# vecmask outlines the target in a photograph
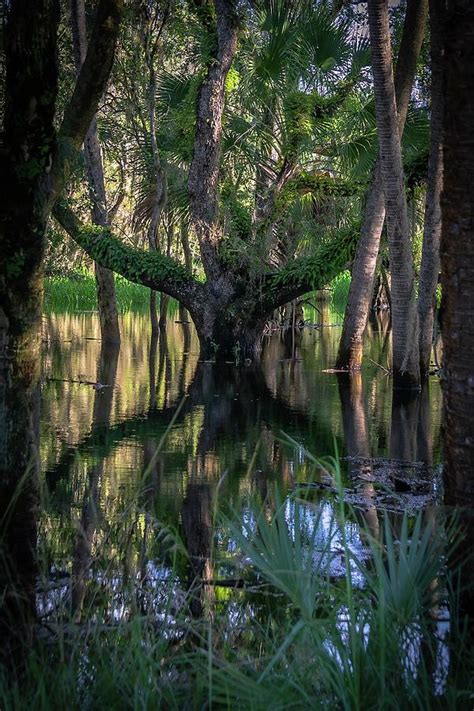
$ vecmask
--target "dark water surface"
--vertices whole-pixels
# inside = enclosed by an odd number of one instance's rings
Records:
[[[166,332],[155,341],[151,340],[148,315],[128,313],[121,318],[122,343],[120,349],[102,348],[96,314],[49,314],[44,317],[44,349],[41,415],[41,455],[45,486],[38,524],[44,584],[39,590],[39,610],[47,619],[66,605],[77,621],[86,616],[120,619],[129,614],[136,601],[124,593],[128,582],[136,582],[158,615],[160,583],[176,575],[176,597],[197,580],[212,581],[214,597],[228,598],[231,583],[246,573],[245,561],[239,561],[234,541],[215,523],[221,511],[238,516],[247,525],[253,514],[249,502],[255,498],[271,512],[275,505],[275,483],[284,496],[301,484],[315,497],[336,487],[333,473],[311,459],[340,453],[346,496],[375,534],[380,529],[380,505],[392,511],[432,507],[439,497],[437,467],[440,460],[440,387],[435,378],[423,394],[404,402],[392,402],[391,381],[382,367],[389,361],[390,340],[386,321],[373,324],[362,375],[353,378],[351,388],[338,374],[323,372],[334,364],[340,329],[340,316],[324,307],[322,317],[324,327],[306,329],[295,335],[278,333],[266,339],[261,368],[230,364],[219,365],[199,361],[198,340],[192,326],[169,320]],[[345,531],[355,549],[363,558],[364,547],[356,519]],[[322,539],[330,535],[331,505],[325,500],[326,513],[317,519]],[[333,574],[342,574],[335,555]],[[310,530],[313,515],[309,507],[307,525]],[[203,601],[196,600],[197,615]],[[331,544],[337,550],[337,534]]]

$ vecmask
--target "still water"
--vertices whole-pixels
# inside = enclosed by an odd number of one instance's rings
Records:
[[[206,582],[208,598],[229,600],[230,590],[246,577],[246,560],[239,560],[234,540],[219,524],[221,511],[239,520],[252,531],[252,500],[271,511],[275,507],[276,484],[283,498],[296,487],[306,487],[315,497],[336,487],[331,469],[317,460],[339,453],[346,498],[377,536],[382,507],[391,511],[429,509],[439,499],[440,423],[441,393],[436,378],[420,396],[404,402],[392,401],[391,382],[385,368],[390,359],[390,336],[387,321],[372,323],[363,373],[349,384],[330,370],[335,360],[341,317],[326,306],[312,317],[322,323],[299,333],[277,333],[266,338],[261,367],[203,362],[199,358],[198,340],[192,326],[169,319],[165,333],[152,340],[147,314],[126,313],[121,319],[121,349],[102,348],[96,313],[45,314],[43,328],[44,347],[41,414],[41,453],[44,488],[39,523],[43,583],[38,588],[37,605],[42,619],[54,619],[67,608],[77,622],[87,618],[97,622],[124,619],[137,604],[159,616],[169,613],[169,602],[160,598],[161,584],[173,578],[176,601],[198,580]],[[337,550],[338,541],[331,531],[331,503],[325,502],[328,511],[318,512],[319,537],[332,536],[331,545]],[[356,520],[347,525],[346,535],[361,559],[366,550]],[[195,615],[201,614],[203,601],[199,593],[194,604]],[[303,524],[310,531],[314,517],[310,508]],[[335,555],[332,574],[344,574]],[[291,521],[291,500],[287,502],[287,520]]]

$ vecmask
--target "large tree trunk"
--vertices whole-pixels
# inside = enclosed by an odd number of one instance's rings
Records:
[[[232,295],[232,285],[230,276],[222,266],[218,253],[218,246],[222,231],[218,218],[218,191],[219,163],[222,134],[222,120],[225,103],[225,81],[233,60],[237,45],[237,11],[235,0],[214,0],[216,15],[215,39],[216,49],[209,62],[207,74],[200,87],[197,102],[196,134],[192,159],[189,174],[188,187],[193,225],[199,241],[203,266],[208,279],[212,282],[215,296],[219,298],[223,305]]]
[[[380,239],[385,219],[385,206],[380,157],[374,171],[374,179],[367,195],[360,237],[352,268],[352,278],[337,359],[337,367],[352,370],[361,368],[364,335],[366,328],[380,244]],[[398,116],[398,126],[401,137],[405,124],[411,91],[415,75],[417,62],[423,38],[427,11],[427,0],[409,0],[407,8],[395,77],[395,87]]]
[[[31,622],[35,614],[35,515],[37,474],[39,459],[39,388],[42,294],[42,263],[44,251],[46,222],[50,209],[69,176],[71,147],[79,150],[95,111],[111,66],[120,16],[120,0],[99,0],[88,60],[65,113],[58,148],[54,125],[57,90],[57,31],[59,20],[59,0],[13,0],[8,4],[4,42],[5,74],[5,99],[1,157],[0,226],[0,518],[6,528],[2,542],[0,633],[4,652],[8,655],[7,620],[24,627],[17,641],[28,646],[31,636]]]
[[[466,0],[451,0],[447,24],[446,39],[445,83],[446,98],[444,116],[444,190],[442,200],[442,242],[441,251],[443,295],[442,299],[443,379],[445,424],[444,433],[446,482],[453,498],[460,503],[474,504],[474,232],[474,6]]]
[[[377,125],[380,153],[380,159],[385,195],[387,224],[392,280],[393,375],[395,388],[399,387],[408,388],[419,387],[420,379],[418,347],[418,320],[416,306],[415,283],[405,191],[395,92],[392,68],[388,7],[388,0],[368,0],[369,22]]]
[[[419,296],[418,300],[420,367],[421,377],[426,378],[429,372],[433,335],[433,329],[436,301],[436,289],[439,271],[439,250],[441,234],[441,207],[440,202],[443,178],[443,105],[444,101],[443,82],[443,55],[445,8],[445,0],[430,0],[431,73],[431,129],[430,146],[422,257],[419,284]]]
[[[459,612],[461,627],[465,614],[470,620],[470,632],[474,639],[474,560],[472,556],[472,543],[474,539],[474,321],[474,160],[474,6],[470,0],[449,0],[445,36],[444,185],[442,200],[442,235],[441,239],[442,295],[443,373],[442,383],[444,396],[444,471],[446,500],[447,504],[466,506],[460,510],[460,522],[458,559],[452,561],[457,571],[460,558],[465,565],[461,568]]]
[[[109,224],[101,149],[98,137],[96,120],[94,117],[87,132],[84,145],[84,153],[89,185],[89,192],[92,204],[92,223],[106,228]],[[101,336],[102,341],[108,343],[120,343],[120,338],[114,276],[113,272],[94,262]],[[87,52],[87,33],[84,0],[71,0],[71,18],[76,70],[79,75]]]
[[[35,549],[36,543],[35,516],[37,477],[39,461],[39,390],[42,295],[42,261],[45,243],[46,205],[49,169],[55,144],[53,123],[57,85],[57,56],[56,35],[59,18],[59,3],[55,0],[13,0],[8,9],[5,38],[6,83],[1,170],[0,241],[0,518],[2,524],[2,559],[0,569],[0,632],[4,654],[14,654],[18,647],[30,644],[35,610]],[[10,636],[15,626],[22,629],[17,636]]]

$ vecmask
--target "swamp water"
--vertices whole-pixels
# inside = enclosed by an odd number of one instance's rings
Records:
[[[332,582],[350,577],[353,589],[364,588],[363,566],[370,566],[372,556],[368,538],[381,539],[388,511],[395,545],[403,546],[416,523],[400,514],[422,512],[436,527],[437,505],[442,499],[440,479],[440,386],[435,377],[420,396],[399,402],[392,400],[391,381],[383,366],[391,359],[388,325],[383,319],[372,324],[363,373],[349,382],[340,375],[329,372],[335,360],[341,317],[324,307],[321,326],[266,336],[261,367],[200,361],[197,337],[192,326],[171,318],[159,339],[151,339],[148,316],[131,312],[121,316],[121,349],[101,347],[97,316],[89,313],[46,314],[43,326],[43,366],[40,422],[42,477],[37,526],[38,571],[34,595],[41,636],[48,640],[67,634],[70,623],[78,630],[108,630],[134,619],[148,619],[159,636],[178,645],[184,629],[192,628],[193,621],[220,619],[217,646],[252,648],[256,640],[245,636],[251,619],[264,626],[269,613],[275,621],[288,614],[288,599],[270,583],[272,572],[262,578],[245,549],[247,542],[274,517],[300,547],[300,562],[310,578],[319,570]],[[434,599],[436,648],[431,677],[437,694],[443,690],[449,655],[442,642],[449,627],[449,611]],[[423,646],[422,634],[413,634],[405,650],[406,668],[416,670]],[[338,610],[337,624],[343,645],[348,633],[345,606]],[[361,620],[359,633],[367,648],[368,633]],[[340,458],[340,468],[323,459],[335,454]],[[337,662],[340,653],[327,641],[328,648]],[[296,574],[290,565],[284,575]]]

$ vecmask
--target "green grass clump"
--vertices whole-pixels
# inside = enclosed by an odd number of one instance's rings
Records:
[[[97,301],[95,277],[91,272],[78,272],[66,277],[53,276],[44,278],[44,307],[47,312],[82,311],[97,311]],[[117,302],[119,311],[138,310],[147,308],[149,301],[149,289],[145,287],[131,282],[118,275],[115,275]]]

